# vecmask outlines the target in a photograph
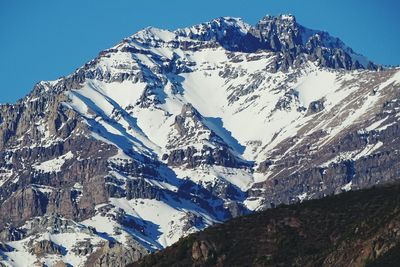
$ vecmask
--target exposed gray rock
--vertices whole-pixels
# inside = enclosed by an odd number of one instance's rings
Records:
[[[182,217],[182,221],[184,221],[184,225],[182,229],[182,230],[186,232],[190,230],[192,227],[196,227],[201,228],[202,225],[204,224],[203,219],[202,217],[196,215],[196,214],[190,212],[189,211],[183,219]]]
[[[35,242],[34,243],[32,247],[31,252],[31,253],[41,257],[46,255],[47,254],[57,254],[61,255],[63,252],[63,251],[62,247],[59,246],[51,241],[47,240],[43,240]]]
[[[309,105],[306,116],[314,114],[320,112],[324,110],[324,100],[322,99],[320,100],[312,101]]]
[[[94,250],[94,248],[90,241],[85,241],[81,242],[77,242],[72,251],[73,252],[77,255],[84,256],[91,254]]]
[[[14,228],[8,225],[0,231],[0,240],[5,241],[3,242],[11,241],[15,241],[20,240],[25,237],[26,234],[24,230]]]
[[[192,257],[194,261],[201,262],[207,262],[209,259],[214,257],[215,249],[209,242],[202,240],[200,241],[195,241],[192,246]]]
[[[125,246],[120,244],[112,244],[109,242],[104,243],[102,247],[97,250],[89,256],[85,266],[89,267],[107,267],[111,266],[120,267],[124,267],[128,264],[136,261],[150,252],[146,250],[134,240],[130,239],[129,243]]]
[[[63,218],[59,215],[52,215],[50,216],[44,216],[35,218],[29,222],[26,231],[26,235],[31,235],[43,232],[44,230],[48,233],[52,234],[69,233],[75,233],[78,231],[87,234],[92,235],[96,233],[95,229],[91,227],[85,227],[71,220]]]
[[[171,133],[171,138],[167,147],[170,151],[170,154],[163,156],[170,166],[185,166],[189,168],[194,168],[203,165],[218,165],[228,167],[233,167],[237,168],[250,166],[251,164],[240,159],[234,154],[228,144],[219,136],[207,126],[207,119],[202,116],[191,104],[185,104],[182,108],[180,115],[176,116],[173,126],[177,133]],[[194,142],[202,145],[201,151],[193,146]],[[209,143],[213,146],[208,145],[202,143]]]
[[[62,261],[60,261],[56,262],[57,263],[53,266],[56,267],[69,267],[67,264]]]
[[[142,198],[155,199],[160,200],[162,192],[157,188],[153,186],[140,177],[139,179],[133,180],[128,181],[126,187],[126,198],[129,199],[138,198]]]

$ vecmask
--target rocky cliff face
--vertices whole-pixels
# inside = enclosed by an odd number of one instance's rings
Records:
[[[68,76],[52,81],[38,83],[30,94],[16,103],[0,106],[0,241],[4,249],[0,253],[5,263],[20,266],[37,264],[85,266],[85,262],[104,267],[113,260],[122,266],[150,252],[171,245],[181,237],[227,219],[285,203],[292,203],[395,180],[399,177],[398,146],[400,69],[383,70],[327,33],[308,29],[298,24],[293,16],[267,17],[253,27],[236,18],[222,18],[176,31],[147,28],[123,40]]]

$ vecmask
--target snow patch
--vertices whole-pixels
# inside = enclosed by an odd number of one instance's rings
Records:
[[[49,172],[59,172],[61,171],[61,167],[64,165],[65,161],[72,159],[74,156],[72,152],[70,150],[69,152],[63,155],[53,159],[46,161],[43,162],[37,165],[33,166],[33,168],[40,171]]]

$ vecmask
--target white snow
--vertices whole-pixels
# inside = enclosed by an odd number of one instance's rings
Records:
[[[299,83],[295,88],[299,91],[299,97],[301,102],[306,108],[313,101],[321,99],[324,97],[328,98],[330,101],[330,97],[338,87],[336,83],[337,73],[326,70],[319,70],[314,72],[310,73],[305,76],[303,76]]]
[[[33,166],[36,170],[40,170],[46,172],[60,172],[61,170],[61,168],[64,164],[66,160],[69,160],[73,158],[74,156],[72,152],[70,150],[69,152],[63,155],[56,158],[45,161]]]
[[[384,145],[383,144],[381,141],[379,141],[375,144],[369,144],[361,151],[354,157],[352,158],[355,160],[365,156],[370,155]]]
[[[370,131],[378,129],[384,122],[387,118],[383,118],[383,119],[377,121],[372,124],[368,127],[365,129],[368,131]]]
[[[217,221],[210,217],[198,207],[186,201],[182,201],[178,203],[171,199],[168,201],[160,201],[153,199],[136,199],[128,200],[124,198],[111,198],[110,203],[117,208],[123,209],[130,216],[143,224],[143,231],[134,231],[126,229],[130,235],[149,248],[153,250],[163,248],[176,242],[181,237],[190,233],[200,230],[200,229],[193,227],[186,231],[182,230],[186,222],[183,218],[190,212],[203,218],[205,225],[211,225]],[[121,243],[125,242],[124,236],[118,235],[114,235],[112,230],[119,225],[108,216],[101,216],[99,214],[83,222],[84,225],[95,227],[97,231],[107,233]]]
[[[165,42],[169,42],[174,40],[177,36],[172,32],[168,30],[161,29],[153,27],[148,27],[133,35],[133,37],[138,38],[145,40],[152,39],[160,40]]]
[[[225,180],[232,184],[236,186],[243,191],[245,191],[250,188],[254,181],[251,171],[244,169],[230,168],[219,166],[199,166],[198,168],[192,169],[174,168],[175,173],[180,177],[190,177],[193,181],[198,183],[203,182],[209,182],[213,183],[219,179]]]
[[[88,234],[81,231],[78,225],[76,229],[71,229],[71,231],[67,233],[52,234],[48,233],[42,233],[28,237],[22,240],[9,242],[7,244],[13,248],[13,252],[3,252],[8,258],[7,262],[10,266],[23,267],[34,266],[37,261],[43,262],[48,266],[54,266],[57,262],[62,260],[63,262],[75,267],[82,267],[87,259],[85,255],[77,255],[72,251],[78,242],[89,241],[94,246],[95,250],[101,243],[107,241],[97,235]],[[64,248],[67,253],[62,255],[46,255],[46,257],[38,257],[30,252],[31,246],[27,245],[31,242],[37,242],[42,240],[49,240],[56,244]]]
[[[250,198],[246,199],[243,203],[248,209],[252,211],[256,211],[261,207],[263,202],[263,198],[259,197],[260,198]]]
[[[352,181],[350,181],[350,182],[346,184],[342,187],[341,188],[342,190],[348,192],[346,191],[351,191],[352,187]]]
[[[307,199],[308,194],[306,193],[308,192],[305,192],[301,194],[296,197],[298,198],[300,202],[302,202]]]

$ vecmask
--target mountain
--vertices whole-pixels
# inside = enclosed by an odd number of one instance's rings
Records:
[[[198,233],[189,235],[166,249],[147,256],[139,262],[127,266],[131,267],[192,266],[350,266],[397,266],[400,255],[400,188],[398,184],[351,192],[287,206],[283,205],[276,208],[250,215],[233,219],[225,223],[214,226]]]
[[[298,24],[294,16],[283,15],[275,17],[266,16],[253,27],[237,18],[226,17],[175,31],[146,28],[123,40],[71,74],[54,81],[41,81],[27,96],[14,104],[0,105],[0,228],[1,256],[5,265],[21,266],[67,264],[74,266],[122,266],[139,259],[150,252],[173,244],[181,237],[234,217],[277,206],[368,187],[398,179],[400,170],[398,113],[399,107],[400,69],[384,69],[355,52],[341,41],[325,32],[308,29]]]

